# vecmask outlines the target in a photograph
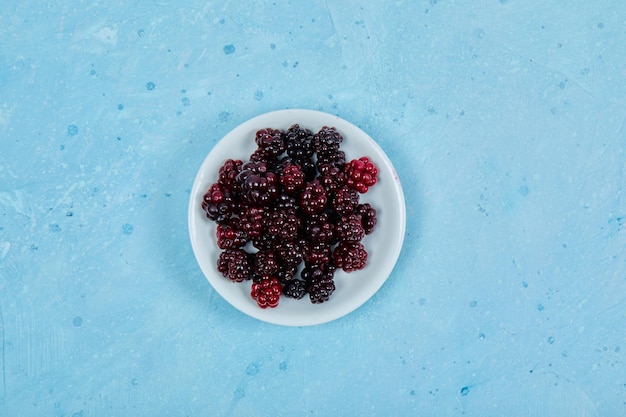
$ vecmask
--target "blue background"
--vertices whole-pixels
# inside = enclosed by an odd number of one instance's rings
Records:
[[[624,199],[626,120],[626,9],[621,1],[333,1],[22,1],[6,0],[0,8],[0,416],[364,416],[368,415],[569,416],[626,416],[626,207]],[[333,113],[355,124],[375,138],[394,163],[404,186],[408,217],[405,244],[395,271],[377,295],[355,312],[330,324],[292,329],[259,322],[235,310],[214,292],[195,262],[187,233],[187,204],[194,175],[211,147],[236,125],[258,114],[284,108],[308,108]]]

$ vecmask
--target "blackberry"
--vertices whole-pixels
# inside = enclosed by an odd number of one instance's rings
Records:
[[[301,128],[298,124],[293,124],[287,131],[285,136],[286,152],[288,156],[295,160],[301,161],[302,160],[309,160],[313,157],[314,150],[312,141],[314,136],[310,130]]]
[[[241,221],[237,218],[230,218],[223,223],[217,225],[216,232],[217,242],[219,249],[230,249],[244,246],[248,240],[246,233],[241,228]]]
[[[317,159],[316,164],[318,168],[323,165],[329,165],[341,168],[346,164],[346,157],[344,151],[323,151],[318,153],[317,154]]]
[[[334,269],[333,265],[326,268],[320,267],[305,267],[302,272],[301,275],[305,282],[305,287],[309,295],[310,301],[315,304],[322,303],[329,300],[330,297],[335,290],[335,284],[333,279]]]
[[[229,188],[218,183],[213,183],[203,197],[203,200],[201,206],[205,213],[207,218],[220,223],[231,217],[232,213],[236,208],[236,202],[235,197]]]
[[[303,188],[305,184],[305,173],[299,165],[292,163],[286,163],[284,166],[283,171],[280,178],[280,182],[282,186],[284,191],[289,194],[293,194]]]
[[[251,258],[248,253],[241,249],[226,249],[220,253],[217,262],[217,268],[225,277],[234,282],[241,282],[251,278],[252,270]]]
[[[304,281],[297,279],[293,279],[285,283],[282,290],[283,294],[287,297],[299,300],[303,298],[307,294],[306,285]]]
[[[295,275],[296,275],[298,269],[298,265],[281,265],[281,267],[277,273],[276,272],[276,276],[282,284],[284,284],[292,280]]]
[[[372,233],[377,223],[377,213],[375,208],[368,203],[360,204],[359,203],[353,212],[361,217],[361,223],[364,229],[366,235]]]
[[[332,206],[335,211],[340,214],[344,215],[352,213],[359,203],[359,193],[355,189],[344,186],[338,190],[334,195],[332,201]]]
[[[320,174],[319,179],[320,182],[324,188],[328,193],[334,193],[344,185],[345,181],[345,176],[340,168],[331,164],[323,164],[319,166],[319,170]]]
[[[327,213],[318,213],[307,218],[303,225],[302,232],[307,239],[313,243],[331,243],[333,242],[335,226],[329,221],[329,217]]]
[[[361,242],[342,242],[334,249],[333,256],[335,267],[343,269],[346,272],[363,269],[367,262],[368,254]]]
[[[274,236],[267,233],[262,233],[260,236],[252,238],[251,240],[254,247],[259,250],[269,250],[275,247],[277,243],[278,237]]]
[[[257,238],[261,236],[263,231],[265,212],[265,208],[252,206],[245,206],[240,208],[238,213],[239,217],[241,230],[250,238]]]
[[[289,210],[298,208],[297,199],[293,196],[285,194],[280,194],[277,199],[273,201],[272,206],[275,209],[281,210],[285,209]]]
[[[219,169],[218,176],[218,182],[232,190],[236,190],[238,186],[236,179],[237,176],[240,171],[243,162],[240,160],[227,159],[224,163]]]
[[[353,160],[344,166],[343,171],[346,177],[345,181],[348,186],[355,189],[361,193],[366,193],[370,187],[377,183],[377,179],[378,169],[368,157],[361,157],[361,158]]]
[[[340,242],[358,242],[363,239],[365,232],[361,222],[361,216],[354,214],[352,214],[347,216],[343,216],[340,221],[336,224],[335,229],[335,234],[337,238]]]
[[[278,196],[279,192],[278,187],[278,177],[275,173],[268,171],[266,163],[250,161],[243,164],[241,168],[241,172],[237,175],[236,179],[240,184],[243,199],[250,204],[263,206],[267,205]]]
[[[300,220],[295,209],[275,209],[267,212],[265,229],[269,234],[278,238],[279,239],[295,239],[300,224]]]
[[[286,149],[284,137],[283,133],[279,130],[275,129],[267,128],[256,132],[255,139],[258,149],[264,151],[267,155],[269,159],[274,159],[283,153]]]
[[[254,254],[254,272],[259,275],[274,275],[279,271],[280,267],[280,263],[274,251],[270,250],[260,250]]]
[[[338,151],[343,139],[342,135],[333,127],[324,126],[314,135],[313,140],[313,146],[317,154],[328,152],[334,152]]]
[[[300,195],[299,203],[300,207],[305,213],[310,214],[323,211],[327,202],[327,197],[326,192],[319,181],[320,180],[314,180],[308,183],[307,183],[304,189]]]
[[[283,240],[279,241],[275,248],[275,252],[281,262],[281,266],[295,266],[299,265],[302,261],[304,256],[303,246],[294,240]]]
[[[268,307],[273,308],[277,306],[282,292],[282,287],[277,278],[270,276],[265,276],[258,282],[253,282],[251,289],[251,296],[257,303],[259,307],[264,308]]]
[[[327,265],[331,263],[331,259],[332,255],[331,246],[327,243],[320,242],[311,245],[310,250],[304,253],[305,264],[310,265]]]

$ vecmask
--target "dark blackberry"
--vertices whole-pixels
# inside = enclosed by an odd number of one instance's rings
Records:
[[[304,187],[305,183],[305,173],[299,165],[292,163],[286,163],[284,166],[283,171],[280,177],[280,182],[282,186],[284,191],[289,194],[293,194],[300,190]]]
[[[259,250],[268,250],[273,249],[278,242],[278,237],[274,236],[267,233],[262,233],[260,236],[252,238],[251,240],[254,247]]]
[[[320,182],[324,188],[328,193],[334,193],[344,185],[345,180],[345,176],[340,168],[331,164],[324,164],[319,166],[319,170],[320,174],[319,179]]]
[[[338,151],[343,139],[342,135],[333,127],[324,126],[314,135],[313,140],[313,146],[317,154],[329,152],[334,152]]]
[[[202,209],[205,211],[206,217],[219,223],[223,222],[230,217],[237,206],[235,197],[231,190],[225,186],[218,183],[213,183],[203,197],[203,200],[201,204]]]
[[[243,162],[240,160],[227,159],[224,163],[219,169],[218,176],[218,182],[223,185],[233,190],[237,190],[238,184],[236,178],[240,171]]]
[[[361,217],[361,223],[364,229],[366,235],[372,233],[377,223],[377,213],[375,208],[368,203],[360,204],[359,203],[353,212]]]
[[[256,132],[255,141],[259,150],[263,150],[268,156],[268,159],[274,159],[283,153],[286,148],[284,139],[284,135],[281,131],[276,129],[266,128]]]
[[[343,216],[341,219],[335,226],[335,235],[340,242],[358,242],[363,239],[365,232],[363,227],[361,223],[361,216],[354,214],[349,214],[351,215]]]
[[[274,275],[279,271],[280,267],[280,263],[274,251],[270,250],[260,250],[254,254],[254,272],[259,275]]]
[[[297,279],[293,279],[285,283],[282,290],[284,295],[287,297],[299,300],[303,298],[307,294],[306,285],[304,281]]]
[[[329,243],[333,242],[335,225],[329,221],[329,217],[327,213],[322,212],[311,216],[306,219],[302,228],[302,233],[307,239],[313,243]]]
[[[314,136],[310,130],[301,128],[298,124],[293,124],[287,131],[285,135],[286,152],[288,156],[295,160],[301,161],[302,160],[309,160],[313,157],[314,150],[312,141]]]
[[[268,307],[273,308],[277,306],[282,292],[282,287],[277,278],[272,276],[265,276],[258,282],[253,282],[251,289],[251,296],[257,303],[259,307],[264,308]]]
[[[304,246],[297,241],[293,240],[282,240],[277,243],[274,250],[279,259],[282,266],[291,265],[295,266],[299,265],[302,261],[304,256]]]
[[[346,157],[344,151],[325,151],[317,153],[317,157],[316,164],[318,168],[324,165],[329,165],[337,167],[341,169],[345,166],[346,162]]]
[[[368,254],[361,242],[341,242],[335,249],[333,253],[334,263],[335,267],[343,269],[346,272],[363,269],[367,262]]]
[[[265,223],[265,229],[269,234],[278,238],[279,239],[288,239],[292,240],[296,237],[300,224],[300,220],[295,209],[275,209],[269,211],[266,216]]]
[[[284,284],[292,280],[293,278],[296,274],[298,269],[298,265],[281,265],[281,267],[277,273],[276,272],[276,276],[282,284]]]
[[[250,161],[243,164],[241,168],[241,172],[236,176],[237,180],[240,184],[241,188],[242,197],[244,201],[250,204],[263,206],[267,205],[278,196],[279,192],[278,185],[278,177],[275,173],[268,171],[266,163]]]
[[[332,208],[338,213],[342,215],[346,215],[352,213],[359,203],[359,193],[355,189],[345,186],[337,190],[332,199]]]
[[[217,268],[225,277],[234,282],[241,282],[251,278],[252,270],[251,258],[248,253],[241,249],[226,249],[220,253],[217,262]]]
[[[361,158],[353,160],[344,166],[343,171],[345,178],[346,185],[357,190],[359,193],[366,193],[370,187],[377,183],[378,170],[371,160],[367,157],[361,157]]]
[[[304,253],[304,260],[307,265],[327,265],[331,263],[332,253],[330,245],[326,243],[321,242],[312,244],[309,250]]]
[[[230,249],[244,246],[248,240],[246,233],[241,228],[241,220],[238,218],[229,218],[221,224],[218,224],[216,230],[217,244],[220,249]]]
[[[289,210],[298,208],[296,197],[289,195],[281,193],[277,198],[272,204],[272,208],[280,210]]]
[[[250,238],[257,238],[261,236],[263,231],[264,226],[265,208],[252,206],[244,206],[239,209],[238,213],[239,217],[241,230]]]
[[[327,202],[327,196],[326,192],[321,184],[318,180],[314,180],[308,183],[307,183],[304,189],[300,195],[299,203],[300,207],[305,213],[310,214],[323,211]]]
[[[309,295],[310,301],[315,304],[323,303],[323,302],[328,301],[335,289],[335,286],[333,278],[335,268],[330,265],[326,267],[312,266],[314,267],[305,267],[301,273],[301,277],[305,280],[305,287]]]

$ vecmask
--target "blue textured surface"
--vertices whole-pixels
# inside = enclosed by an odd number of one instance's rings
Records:
[[[356,1],[250,2],[184,1],[45,2],[4,0],[0,9],[0,416],[306,416],[427,415],[509,416],[626,416],[626,241],[624,200],[626,93],[626,11],[621,1],[526,2],[518,0],[360,2]],[[187,233],[186,210],[193,177],[210,148],[234,126],[260,113],[287,107],[323,110],[351,121],[375,138],[396,166],[404,186],[408,218],[406,242],[393,276],[369,302],[347,317],[316,327],[284,328],[256,321],[233,309],[213,291],[194,261]]]

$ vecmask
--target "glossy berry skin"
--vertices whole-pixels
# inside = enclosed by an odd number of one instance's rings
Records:
[[[288,163],[284,166],[282,174],[280,178],[280,183],[287,194],[293,194],[297,192],[303,188],[305,184],[305,173],[299,165],[292,163]]]
[[[314,150],[312,141],[313,135],[310,130],[301,128],[298,124],[293,124],[287,131],[285,136],[286,152],[288,156],[297,161],[302,160],[309,160],[313,157]]]
[[[222,223],[217,225],[216,232],[217,244],[220,249],[232,249],[244,246],[248,242],[248,238],[245,232],[241,228],[241,221],[237,218],[231,218]]]
[[[241,282],[251,278],[252,270],[251,258],[248,253],[241,249],[226,249],[220,253],[217,262],[217,269],[225,277],[234,282]]]
[[[264,151],[268,159],[277,157],[283,153],[286,148],[283,133],[277,129],[265,128],[267,129],[262,129],[256,132],[255,139],[258,149]]]
[[[242,199],[250,205],[266,206],[277,197],[279,193],[278,184],[278,176],[267,169],[267,164],[263,162],[258,162],[250,161],[243,164],[240,172],[236,178],[240,185]]]
[[[333,278],[335,269],[332,265],[324,266],[306,266],[301,273],[301,277],[305,280],[305,287],[309,295],[310,301],[314,304],[319,304],[329,300],[336,287]]]
[[[345,178],[346,185],[356,190],[360,193],[366,193],[371,186],[375,185],[377,181],[378,169],[370,159],[366,157],[361,157],[361,158],[353,160],[344,166],[343,171]]]
[[[361,223],[364,229],[365,234],[367,235],[372,233],[377,223],[377,210],[368,203],[359,204],[353,212],[361,217]]]
[[[297,232],[301,222],[300,218],[295,209],[283,209],[279,210],[275,209],[268,212],[265,219],[265,231],[278,239],[287,240],[292,240],[296,238]]]
[[[341,242],[336,248],[333,254],[334,262],[335,267],[343,269],[346,272],[350,272],[362,269],[366,266],[368,255],[363,244],[359,242]]]
[[[299,204],[301,209],[307,214],[312,214],[323,211],[327,203],[327,194],[318,179],[312,181],[307,183],[304,189],[300,195]]]
[[[306,285],[304,281],[297,279],[293,279],[286,282],[284,285],[282,290],[284,295],[287,297],[299,300],[303,298],[307,294]]]
[[[250,238],[257,238],[262,235],[264,227],[264,221],[266,209],[262,207],[250,206],[243,206],[239,208],[238,214],[240,222],[240,229]]]
[[[267,249],[269,250],[260,250],[254,254],[254,272],[259,275],[274,275],[278,272],[280,268],[280,264],[279,260],[274,251]]]
[[[329,194],[334,193],[345,185],[345,176],[341,168],[330,164],[324,164],[319,166],[319,172],[320,174],[318,179],[324,188]]]
[[[362,240],[365,234],[365,232],[361,222],[361,217],[355,214],[350,214],[350,215],[342,217],[340,221],[336,224],[335,231],[335,235],[340,242],[358,242]]]
[[[332,253],[331,248],[329,244],[320,242],[315,244],[311,245],[310,249],[304,255],[304,260],[307,265],[327,265],[331,263],[331,259]]]
[[[359,195],[358,191],[354,189],[347,186],[344,186],[336,191],[333,197],[332,202],[332,208],[338,213],[342,215],[346,215],[352,213],[359,203]]]
[[[201,205],[207,218],[220,223],[231,217],[232,213],[237,208],[235,198],[230,189],[218,183],[213,183],[203,197],[203,200]]]
[[[240,160],[227,159],[224,163],[219,169],[218,174],[218,183],[235,191],[237,190],[238,184],[236,178],[240,171],[243,162]]]
[[[282,293],[282,286],[276,277],[270,276],[263,276],[259,282],[253,282],[251,289],[251,296],[257,303],[259,307],[264,309],[269,307],[274,308],[278,306],[280,297]]]
[[[331,243],[334,241],[335,225],[331,223],[327,214],[322,212],[307,218],[303,227],[302,230],[303,235],[312,243]]]

